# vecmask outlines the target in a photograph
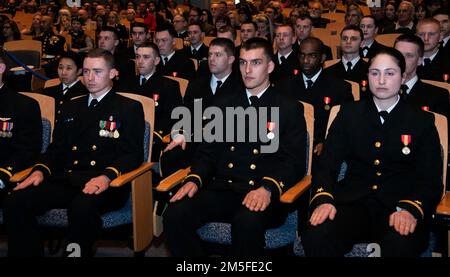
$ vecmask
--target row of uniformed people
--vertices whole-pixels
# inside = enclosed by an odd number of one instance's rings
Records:
[[[306,49],[301,53],[302,54],[301,57],[304,57],[306,59],[304,60],[305,69],[310,69],[311,68],[310,61],[307,61],[315,57],[320,57],[321,56],[321,50],[318,50],[322,48],[320,47],[320,42],[316,40],[316,41],[312,39],[309,41],[309,43],[306,40],[304,44],[306,45]],[[320,109],[328,110],[334,103],[323,103],[318,104]],[[316,52],[314,52],[314,50],[311,50],[311,52],[308,52],[308,45],[310,49],[312,47],[314,49],[314,45],[316,47],[315,50]],[[305,88],[305,89],[308,84],[304,82],[303,84]],[[318,62],[315,63],[321,64],[321,59],[318,60]],[[229,53],[227,53],[226,57],[230,57]],[[306,72],[307,75],[307,70],[302,70]],[[317,46],[319,46],[319,49],[317,49]],[[213,80],[213,78],[211,78],[211,82]],[[225,53],[227,52],[222,49]],[[316,55],[311,55],[315,53]],[[320,70],[320,66],[319,67],[318,69]],[[257,165],[254,165],[255,168]],[[312,46],[308,44],[312,44]],[[233,52],[230,52],[230,53],[233,53]],[[316,64],[316,67],[317,67],[317,64]],[[217,87],[216,87],[216,90],[217,90]],[[221,86],[218,87],[220,88]],[[318,43],[319,45],[317,45]],[[143,48],[145,48],[144,46]],[[224,47],[223,48],[226,49]],[[315,68],[317,70],[317,68]],[[317,104],[315,106],[317,106]],[[323,104],[325,104],[324,106]],[[327,107],[327,105],[329,106]],[[326,124],[326,122],[324,124]],[[231,167],[232,169],[233,167]],[[226,82],[226,79],[225,82]],[[317,72],[316,73],[317,74]],[[317,109],[317,107],[316,108]]]

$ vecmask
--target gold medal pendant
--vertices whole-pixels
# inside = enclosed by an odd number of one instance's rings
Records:
[[[404,146],[402,149],[402,153],[405,155],[409,155],[411,151],[411,150],[408,146],[411,142],[411,135],[406,134],[402,134],[404,135],[401,135],[401,140]]]
[[[329,105],[325,105],[324,108],[324,109],[328,111],[329,109],[330,111],[330,106]]]
[[[409,155],[411,151],[407,146],[406,146],[402,148],[402,153],[405,155]]]
[[[157,102],[155,102],[155,106],[158,106],[160,104]]]
[[[267,135],[267,138],[270,140],[274,139],[275,135],[273,132],[269,132]]]
[[[120,137],[120,135],[117,129],[116,129],[113,134],[113,137],[116,139]]]

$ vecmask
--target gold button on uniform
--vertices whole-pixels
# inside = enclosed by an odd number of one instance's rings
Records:
[[[377,190],[378,188],[378,186],[377,185],[373,185],[372,188],[372,190]]]
[[[230,149],[230,151],[235,151],[235,147],[233,146],[231,146]]]
[[[233,166],[233,163],[230,163],[228,164],[228,168],[231,168],[229,169],[233,168],[234,164]]]
[[[253,186],[254,184],[254,182],[255,181],[251,180],[248,182],[250,183],[248,184]]]
[[[72,164],[77,165],[78,164],[78,160],[76,160],[72,162],[74,163]]]
[[[375,146],[376,148],[380,148],[381,146],[381,142],[377,141],[376,143],[375,141]]]
[[[375,160],[374,161],[374,165],[378,166],[380,163],[381,162],[377,159]]]
[[[97,146],[96,145],[92,145],[91,149],[95,151],[97,148]]]
[[[232,183],[233,181],[232,180],[228,180],[228,183]]]
[[[91,166],[95,166],[96,165],[96,161],[92,160],[90,163]]]
[[[61,111],[59,109],[57,113],[60,114],[61,114]]]
[[[259,155],[259,151],[257,149],[253,149],[253,154],[257,155],[258,153]]]
[[[250,169],[255,170],[256,169],[256,165],[255,164],[251,164],[250,167]]]
[[[73,146],[72,149],[72,151],[76,151],[77,150],[77,146]]]
[[[63,101],[60,101],[59,104],[62,105],[63,103]]]
[[[378,176],[378,177],[382,175],[382,173],[380,172],[376,172],[376,176]]]

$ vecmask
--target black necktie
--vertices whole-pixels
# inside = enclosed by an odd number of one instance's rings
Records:
[[[444,42],[442,39],[440,42],[439,50],[443,49],[444,47]]]
[[[167,58],[169,57],[165,57],[164,60],[164,65],[166,65],[167,64],[169,59]]]
[[[257,96],[250,96],[250,99],[249,97],[251,104],[251,106],[257,107],[258,105],[258,100],[259,100]]]
[[[379,116],[383,118],[384,122],[386,122],[389,116],[389,113],[386,111],[381,111],[377,114],[379,114]]]
[[[400,88],[400,94],[402,99],[406,99],[408,95],[408,93],[407,93],[409,88],[406,84],[402,84]]]
[[[425,58],[424,61],[424,65],[425,67],[431,64],[431,59],[429,58]]]
[[[282,56],[280,57],[281,63],[282,64],[284,64],[286,61],[286,57]]]
[[[192,49],[192,55],[194,55],[194,57],[197,53],[197,51],[194,47],[194,49]]]
[[[99,103],[97,99],[92,99],[89,105],[89,107],[90,109],[96,107],[98,104]]]
[[[307,85],[306,89],[308,89],[312,87],[313,85],[313,81],[311,80],[306,80]]]
[[[219,81],[218,79],[217,84],[216,90],[221,87],[221,86],[223,82],[220,80]]]
[[[350,61],[346,63],[347,67],[347,72],[350,72],[352,68],[352,64]]]
[[[141,86],[145,84],[147,80],[144,76],[141,76],[140,79],[140,84]]]

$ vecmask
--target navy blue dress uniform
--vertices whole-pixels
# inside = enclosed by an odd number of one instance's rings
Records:
[[[57,77],[57,62],[59,58],[64,52],[65,39],[63,36],[57,35],[52,31],[44,33],[40,36],[34,39],[42,42],[42,51],[43,59],[48,63],[43,66],[47,77],[52,78]]]
[[[325,203],[333,204],[337,210],[334,220],[327,220],[316,227],[311,226],[301,238],[306,254],[312,256],[342,256],[351,250],[353,244],[364,242],[380,244],[381,256],[418,256],[427,248],[429,237],[429,221],[442,195],[442,161],[438,134],[434,124],[434,118],[431,113],[425,112],[399,101],[383,123],[373,100],[370,99],[342,106],[330,129],[312,181],[312,191],[310,204],[311,212],[318,206]],[[418,223],[415,232],[406,236],[400,235],[393,227],[389,227],[389,215],[402,209],[408,211],[416,218]],[[348,165],[344,178],[338,182],[338,176],[343,161]]]
[[[119,176],[140,166],[143,161],[144,114],[141,104],[110,91],[104,97],[96,106],[88,107],[88,96],[81,96],[66,103],[60,121],[56,126],[54,134],[54,139],[46,153],[42,155],[40,159],[33,169],[42,171],[45,177],[44,182],[37,186],[30,186],[25,189],[14,192],[5,199],[4,214],[8,229],[9,239],[8,252],[9,256],[34,256],[43,254],[39,237],[39,230],[34,217],[54,208],[67,208],[69,224],[68,241],[80,244],[82,256],[91,255],[91,248],[102,227],[101,214],[122,207],[128,198],[130,189],[127,185],[116,189],[111,187],[99,194],[85,195],[82,191],[86,183],[92,178],[104,175],[112,180]]]
[[[202,43],[199,49],[192,49],[192,47],[190,46],[184,46],[184,48],[177,51],[181,54],[188,58],[194,59],[199,61],[206,60],[207,60],[208,57],[209,47]]]
[[[450,73],[450,54],[449,54],[442,50],[439,50],[436,55],[432,60],[428,58],[423,57],[423,64],[417,67],[417,74],[420,79],[431,80],[439,81],[444,82],[445,77],[444,76],[446,73],[447,77],[447,80]]]
[[[175,51],[172,57],[166,63],[163,57],[161,57],[161,62],[157,65],[157,70],[161,75],[172,76],[183,78],[188,80],[192,80],[196,75],[196,73],[193,61],[186,57]]]
[[[120,83],[123,83],[135,77],[136,74],[135,55],[131,58],[126,57],[126,52],[119,49],[116,49],[115,54],[114,52],[115,68],[119,73],[119,76],[114,79],[114,88],[119,88]],[[134,54],[134,49],[133,52]]]
[[[42,144],[42,126],[40,110],[38,103],[34,100],[28,97],[10,90],[4,84],[0,89],[0,126],[0,179],[8,191],[11,187],[9,180],[15,173],[25,169],[35,163],[41,150]],[[6,191],[5,189],[1,189],[0,191]]]
[[[69,87],[65,87],[62,83],[58,85],[46,88],[44,87],[43,94],[55,98],[55,122],[57,123],[60,119],[62,111],[63,104],[69,101],[71,98],[83,95],[87,95],[89,92],[79,79],[76,83]]]
[[[165,77],[156,72],[147,80],[143,77],[141,82],[140,76],[136,76],[132,79],[126,79],[125,82],[120,82],[120,90],[138,94],[152,98],[155,102],[155,125],[153,131],[152,161],[159,161],[160,152],[165,148],[166,144],[162,142],[163,138],[171,133],[171,129],[175,121],[171,119],[171,114],[174,108],[182,105],[182,98],[179,83],[171,79]]]
[[[306,88],[303,74],[299,73],[284,79],[277,83],[277,88],[286,96],[297,101],[303,101],[314,106],[314,144],[324,142],[329,114],[331,107],[342,104],[346,102],[350,102],[354,100],[351,91],[351,86],[348,82],[336,78],[327,74],[322,70],[322,71],[317,79],[310,88]]]
[[[181,131],[182,134],[189,137],[191,142],[187,143],[185,151],[180,148],[182,147],[177,147],[167,152],[163,153],[160,160],[161,162],[160,166],[163,177],[165,177],[180,169],[190,166],[195,151],[200,143],[192,141],[194,140],[193,132],[195,123],[194,113],[195,114],[194,107],[200,103],[202,108],[201,111],[202,114],[208,107],[215,106],[217,101],[219,106],[221,101],[226,101],[229,97],[233,97],[237,91],[243,87],[242,79],[239,72],[233,71],[224,82],[220,86],[216,87],[215,93],[213,93],[210,83],[212,77],[211,73],[208,77],[202,77],[195,79],[189,83],[183,101],[183,106],[189,109],[191,116],[191,134]],[[202,128],[210,121],[207,118],[202,116]]]
[[[280,80],[281,79],[294,74],[299,71],[300,67],[298,59],[298,53],[293,50],[287,58],[283,56],[284,60],[280,64],[280,61],[278,57],[278,53],[274,55],[274,59],[275,67],[273,71],[270,76],[270,78],[272,82],[276,82]]]
[[[207,222],[228,222],[232,224],[232,256],[254,257],[263,255],[265,243],[264,235],[266,229],[281,224],[285,219],[287,212],[278,201],[280,194],[288,189],[305,174],[306,129],[303,117],[302,107],[298,102],[289,101],[270,86],[259,99],[258,107],[279,107],[279,121],[274,128],[279,128],[279,147],[275,153],[262,153],[260,147],[265,144],[259,139],[255,142],[248,142],[248,136],[243,143],[224,142],[202,143],[198,148],[192,164],[191,169],[184,182],[192,181],[200,188],[193,198],[186,197],[180,201],[170,204],[164,215],[164,227],[171,252],[174,256],[200,256],[204,255],[200,240],[195,230]],[[253,212],[241,204],[247,193],[262,186],[271,191],[272,203],[262,212]],[[244,89],[241,89],[234,97],[227,96],[226,106],[247,108],[250,104]],[[270,130],[265,129],[264,134]],[[236,136],[236,127],[234,132]]]
[[[325,72],[337,78],[342,79],[348,80],[356,82],[360,84],[362,80],[367,80],[368,67],[369,67],[368,63],[362,59],[358,59],[360,60],[353,66],[352,67],[350,71],[347,71],[347,66],[344,66],[344,65],[341,59],[338,63],[337,63],[325,69]]]
[[[55,57],[50,58],[46,59],[50,62],[56,61],[58,58],[58,56],[63,54],[64,53],[64,49],[65,39],[63,36],[57,35],[52,31],[45,33],[35,39],[42,42],[42,51],[43,55],[50,55]]]
[[[445,89],[429,84],[423,82],[419,79],[412,87],[413,88],[408,88],[408,93],[402,92],[401,93],[402,98],[408,103],[420,109],[437,113],[441,114],[449,118],[450,111],[449,92]]]
[[[360,48],[360,57],[363,58],[370,58],[376,53],[387,46],[385,46],[379,43],[375,40],[374,40],[370,47],[364,47]]]

